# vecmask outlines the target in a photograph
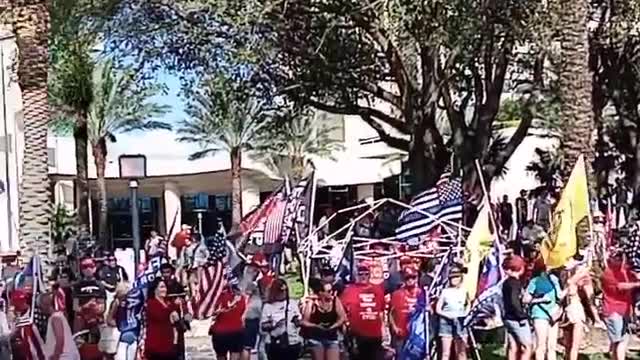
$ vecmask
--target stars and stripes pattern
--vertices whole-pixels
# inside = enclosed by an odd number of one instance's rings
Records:
[[[263,223],[265,219],[269,217],[280,195],[286,193],[286,188],[283,184],[280,188],[276,190],[257,208],[245,216],[243,220],[239,226],[241,232],[245,235],[247,235],[255,230]]]
[[[213,263],[198,269],[198,277],[199,281],[197,294],[192,299],[192,306],[194,318],[200,320],[210,318],[214,315],[216,303],[227,281],[227,269],[221,261],[217,261]]]
[[[265,223],[263,239],[265,244],[274,244],[280,242],[281,231],[283,224],[286,207],[287,203],[286,198],[284,193],[280,192],[276,197],[275,201],[268,217],[267,218]]]
[[[414,197],[410,204],[414,209],[407,210],[402,213],[398,221],[398,226],[396,229],[396,237],[398,240],[405,241],[425,234],[437,226],[440,222],[444,221],[457,222],[462,220],[463,210],[463,200],[462,179],[458,177],[452,177],[451,173],[445,172],[437,182],[436,186],[421,193]],[[423,213],[431,214],[430,216]]]
[[[16,318],[15,326],[16,332],[22,341],[23,343],[23,348],[19,350],[24,354],[25,358],[37,360],[45,359],[44,348],[44,342],[39,330],[35,323],[31,319],[30,315],[29,314]]]

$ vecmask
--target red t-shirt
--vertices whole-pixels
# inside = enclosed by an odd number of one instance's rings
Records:
[[[234,293],[230,290],[226,289],[220,294],[215,307],[223,311],[214,319],[210,328],[210,333],[223,334],[241,332],[244,328],[242,317],[246,308],[246,298],[243,296],[236,297]]]
[[[147,320],[145,347],[148,352],[156,354],[174,354],[176,350],[174,343],[174,328],[170,321],[170,314],[176,310],[174,303],[168,302],[164,305],[154,297],[148,300],[146,312]]]
[[[357,335],[361,336],[378,338],[382,337],[382,317],[384,310],[384,292],[382,286],[369,284],[352,284],[347,287],[342,295],[341,300],[345,308],[352,332]]]
[[[261,278],[257,281],[261,294],[266,295],[271,285],[274,281],[275,279],[275,275],[274,277],[273,273],[269,272],[270,273],[262,274]]]
[[[623,316],[629,316],[633,302],[632,291],[628,290],[620,290],[616,287],[619,283],[636,281],[634,275],[630,272],[628,268],[618,269],[607,267],[602,276],[603,304],[603,312],[605,316],[616,314]]]
[[[391,314],[396,325],[399,329],[399,333],[395,334],[396,335],[403,338],[408,335],[409,327],[409,316],[414,309],[421,289],[415,286],[413,289],[401,288],[392,293],[390,304]]]

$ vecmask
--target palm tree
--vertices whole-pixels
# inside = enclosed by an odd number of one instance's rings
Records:
[[[95,63],[91,56],[91,50],[92,43],[77,39],[73,42],[67,41],[60,56],[51,63],[51,75],[49,81],[49,92],[52,108],[55,112],[53,124],[54,128],[72,128],[75,142],[76,172],[75,186],[76,194],[75,198],[78,224],[81,234],[87,234],[90,222],[89,215],[88,153],[87,115],[93,100],[92,77]]]
[[[589,66],[588,30],[587,26],[589,5],[587,1],[581,0],[570,0],[561,3],[563,19],[563,23],[561,43],[562,67],[559,79],[559,86],[561,102],[560,111],[560,116],[563,126],[561,145],[561,150],[565,159],[563,173],[563,177],[567,179],[574,165],[581,154],[585,155],[587,165],[591,165],[594,157],[593,144],[594,117],[592,107],[592,77]]]
[[[232,226],[235,230],[242,220],[242,186],[241,182],[242,160],[243,154],[254,150],[264,138],[261,133],[264,129],[271,115],[266,109],[265,103],[258,99],[249,95],[244,83],[239,84],[233,80],[222,75],[219,75],[204,81],[201,88],[193,94],[192,98],[187,105],[186,112],[190,117],[180,123],[178,141],[195,143],[199,145],[201,150],[190,155],[189,160],[197,159],[223,151],[228,152],[230,159],[232,183]]]
[[[49,13],[46,0],[34,0],[25,2],[11,2],[12,17],[19,51],[18,68],[18,80],[21,88],[24,107],[24,151],[22,177],[20,188],[20,209],[19,213],[20,237],[20,244],[23,256],[27,257],[34,254],[40,254],[46,259],[50,249],[49,234],[49,219],[48,212],[51,199],[48,175],[47,148],[47,130],[49,119],[49,107],[47,93],[48,59],[48,37]]]
[[[555,189],[560,176],[561,176],[564,162],[560,152],[556,149],[545,150],[540,148],[536,148],[534,149],[537,159],[529,163],[526,168],[527,171],[532,173],[547,192]]]
[[[263,135],[264,139],[257,142],[258,145],[253,153],[254,158],[264,163],[273,171],[282,176],[287,176],[295,180],[302,179],[307,165],[314,157],[325,158],[331,158],[335,152],[344,149],[341,141],[332,136],[335,132],[341,130],[336,126],[322,121],[319,112],[315,114],[309,111],[293,109],[287,109],[279,116],[279,120],[275,126]]]
[[[99,239],[104,245],[108,237],[107,225],[108,221],[107,212],[107,193],[105,177],[105,172],[107,156],[107,143],[116,141],[116,134],[139,130],[164,129],[170,130],[171,126],[164,122],[153,120],[163,115],[169,110],[168,106],[157,104],[150,99],[157,95],[161,89],[155,85],[137,87],[132,72],[127,70],[115,71],[112,60],[103,60],[98,63],[94,69],[92,78],[93,98],[87,117],[88,138],[92,148],[96,169],[98,190],[99,214]]]

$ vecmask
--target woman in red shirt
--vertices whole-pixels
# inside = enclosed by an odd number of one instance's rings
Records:
[[[157,278],[151,285],[149,289],[150,298],[147,303],[146,316],[146,330],[145,355],[148,360],[173,360],[177,359],[176,334],[173,324],[178,321],[179,317],[177,310],[173,302],[167,300],[167,288],[166,284],[162,278]]]
[[[216,354],[216,359],[225,359],[238,360],[243,349],[244,331],[243,315],[246,309],[246,299],[235,285],[228,285],[222,292],[217,301],[215,314],[209,332],[211,336],[213,348]]]

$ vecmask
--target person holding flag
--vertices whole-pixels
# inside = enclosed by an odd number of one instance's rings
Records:
[[[413,266],[408,266],[403,269],[403,274],[404,282],[402,287],[392,293],[390,302],[389,317],[392,339],[392,345],[397,355],[400,354],[409,332],[409,318],[414,309],[421,291],[417,284],[417,271]]]

